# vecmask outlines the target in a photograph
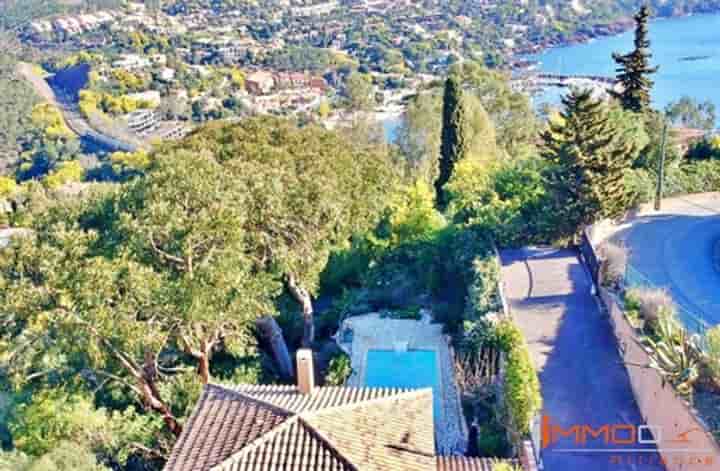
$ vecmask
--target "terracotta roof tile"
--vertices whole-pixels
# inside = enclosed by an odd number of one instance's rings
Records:
[[[435,469],[435,456],[432,391],[427,389],[398,395],[315,412],[304,417],[309,424],[355,466],[359,469],[370,471],[418,471]]]
[[[460,456],[437,456],[437,471],[493,471],[493,464],[495,460],[487,458],[475,458]],[[512,460],[507,460],[511,464],[517,464]]]
[[[209,469],[279,425],[289,418],[290,414],[276,407],[248,397],[240,395],[221,387],[207,385],[193,413],[185,425],[184,430],[175,445],[165,469],[169,471],[197,471]]]
[[[257,443],[250,446],[227,460],[212,471],[299,470],[348,471],[357,471],[354,466],[337,453],[337,451],[297,416],[279,427]]]
[[[330,471],[379,470],[436,470],[434,451],[433,405],[431,389],[409,391],[397,389],[332,387],[318,388],[310,395],[303,395],[293,386],[239,386],[232,389],[208,384],[175,447],[165,469],[171,471],[325,470]]]

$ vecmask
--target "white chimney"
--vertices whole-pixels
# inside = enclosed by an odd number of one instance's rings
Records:
[[[311,349],[302,348],[298,350],[296,356],[297,369],[298,389],[301,394],[311,394],[315,386],[315,382],[313,360],[313,353]]]

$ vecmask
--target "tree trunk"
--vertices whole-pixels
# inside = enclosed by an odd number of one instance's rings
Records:
[[[280,369],[282,375],[288,378],[294,378],[294,372],[293,363],[286,342],[279,326],[273,317],[269,316],[265,316],[255,321],[262,337],[266,339],[270,346],[274,358]]]
[[[203,385],[207,385],[210,380],[210,363],[211,351],[212,347],[206,341],[202,341],[200,355],[198,359],[198,374],[200,378]]]
[[[304,323],[304,331],[302,345],[305,348],[310,348],[314,340],[314,313],[311,296],[307,290],[298,284],[293,275],[288,275],[287,280],[288,287],[290,292],[293,297],[301,306]]]
[[[143,402],[147,408],[155,411],[161,414],[166,425],[170,431],[177,437],[182,432],[182,428],[170,409],[162,399],[156,384],[157,376],[157,370],[155,364],[155,358],[150,352],[146,352],[145,359],[141,373],[137,378],[143,398]]]
[[[147,409],[152,410],[161,414],[166,425],[169,431],[177,437],[182,432],[182,428],[177,420],[172,413],[170,409],[161,399],[154,381],[152,382],[145,378],[140,378],[138,381],[143,397],[143,403]]]

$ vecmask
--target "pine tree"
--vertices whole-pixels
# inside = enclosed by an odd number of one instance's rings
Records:
[[[631,164],[634,152],[632,143],[623,141],[622,135],[611,121],[605,103],[593,99],[590,91],[575,91],[563,98],[564,111],[557,120],[551,121],[550,128],[543,135],[543,156],[552,163],[548,181],[556,194],[557,215],[563,234],[572,235],[580,228],[602,218],[618,216],[628,207],[629,195],[624,184],[624,172]]]
[[[439,175],[435,182],[436,198],[436,203],[439,209],[444,210],[448,203],[444,187],[451,177],[456,163],[464,157],[468,150],[469,143],[465,131],[465,124],[467,112],[462,97],[462,82],[457,75],[451,74],[446,81],[443,102],[443,117],[441,139],[441,152],[439,164]]]
[[[636,26],[634,43],[635,47],[633,51],[624,55],[613,53],[613,59],[618,64],[617,77],[622,88],[621,92],[613,92],[613,96],[618,99],[626,110],[637,112],[642,112],[649,108],[651,100],[650,93],[654,84],[649,75],[656,73],[659,67],[650,67],[650,60],[652,56],[650,49],[650,42],[648,38],[648,20],[650,16],[649,7],[645,4],[634,17]]]

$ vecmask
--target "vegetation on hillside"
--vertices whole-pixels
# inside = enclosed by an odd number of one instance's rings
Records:
[[[0,454],[0,465],[12,469],[160,469],[203,385],[211,381],[262,383],[293,381],[292,352],[302,345],[324,353],[345,316],[387,310],[395,317],[416,319],[423,308],[453,339],[462,391],[470,417],[484,420],[489,432],[477,448],[507,451],[507,431],[514,442],[527,435],[530,422],[541,406],[538,379],[519,329],[502,314],[496,246],[569,242],[583,227],[605,217],[615,217],[653,195],[665,117],[647,107],[651,82],[619,101],[600,102],[584,91],[572,91],[563,101],[563,108],[543,124],[534,114],[527,99],[510,88],[507,76],[467,61],[451,68],[446,84],[431,84],[411,99],[398,146],[383,144],[374,128],[360,121],[347,129],[327,130],[315,125],[273,117],[252,117],[236,123],[210,122],[179,142],[161,143],[150,151],[112,154],[109,164],[115,181],[63,199],[57,195],[86,174],[73,156],[78,144],[53,105],[18,98],[14,109],[28,111],[13,139],[28,135],[13,178],[0,177],[0,199],[10,201],[12,212],[3,220],[32,230],[0,251],[0,383],[10,396],[0,398],[0,439],[14,452]],[[720,189],[720,146],[710,141],[684,159],[672,145],[666,158],[668,194]],[[663,351],[679,346],[665,315],[648,315],[648,299],[638,313],[657,337],[653,348]],[[355,110],[368,109],[374,100],[366,73],[357,70],[346,81],[345,96]],[[125,111],[134,105],[94,88],[84,93],[84,105],[104,112]],[[352,370],[349,358],[330,352],[324,377],[327,384],[343,384]],[[492,397],[493,420],[488,419],[487,385],[497,379],[501,356],[507,361],[501,397]],[[716,359],[696,362],[690,349],[678,366],[719,370]],[[133,90],[144,77],[116,73],[113,85]],[[682,103],[673,120],[701,120]],[[244,78],[224,71],[222,76],[240,84]],[[282,61],[300,61],[308,55],[299,53]],[[674,338],[663,347],[662,335]],[[138,48],[148,46],[137,36]]]

